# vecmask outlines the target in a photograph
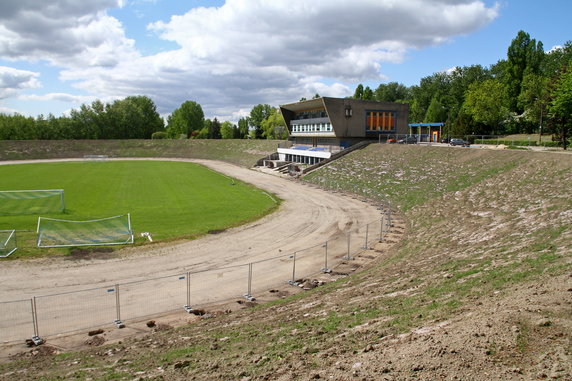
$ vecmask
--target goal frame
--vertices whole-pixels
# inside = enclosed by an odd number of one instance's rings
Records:
[[[40,190],[0,190],[0,195],[4,194],[17,193],[22,193],[45,192],[56,192],[60,194],[60,209],[56,213],[61,213],[65,212],[65,206],[64,189],[48,189],[44,190],[38,189]],[[0,215],[14,215],[33,214],[37,213],[2,213],[0,210]]]
[[[38,248],[46,248],[67,247],[90,246],[98,246],[121,245],[134,244],[134,234],[132,228],[131,222],[130,213],[126,214],[120,215],[104,218],[92,220],[80,221],[58,219],[43,217],[38,217],[37,232],[38,236],[37,245]],[[94,243],[92,242],[86,243],[61,244],[55,245],[42,245],[41,243],[42,237],[40,233],[41,219],[53,221],[75,223],[79,224],[86,223],[96,222],[114,219],[119,218],[127,215],[128,228],[129,234],[129,239],[124,242],[108,242]]]
[[[17,250],[16,232],[15,228],[11,230],[0,230],[0,233],[10,233],[7,239],[3,242],[0,241],[0,248],[5,249],[8,243],[12,237],[13,237],[15,244],[14,243],[14,248],[10,250],[11,251],[6,254],[0,254],[0,258],[5,258],[9,256],[15,251]]]

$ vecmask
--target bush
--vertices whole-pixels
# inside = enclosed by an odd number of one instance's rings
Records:
[[[166,132],[160,131],[156,132],[155,132],[151,135],[151,139],[166,139],[167,137],[167,136]]]
[[[535,140],[526,140],[518,141],[520,140],[500,139],[475,139],[475,143],[473,144],[494,145],[519,146],[532,146],[555,147],[561,147],[561,142],[557,141],[541,142],[540,144]]]

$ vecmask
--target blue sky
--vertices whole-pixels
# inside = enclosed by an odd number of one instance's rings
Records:
[[[208,1],[146,0],[1,0],[0,5],[0,112],[33,115],[52,113],[57,116],[97,99],[108,102],[131,95],[145,95],[153,99],[161,115],[167,115],[187,99],[201,103],[207,117],[234,121],[247,114],[254,105],[264,102],[275,106],[319,93],[324,96],[344,97],[351,94],[359,82],[374,88],[379,84],[394,81],[415,86],[422,77],[458,66],[477,64],[487,66],[505,58],[507,47],[520,29],[543,43],[546,50],[572,39],[569,17],[572,12],[572,0],[528,0],[374,0],[225,0]]]

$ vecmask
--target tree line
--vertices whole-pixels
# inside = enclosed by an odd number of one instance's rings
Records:
[[[0,114],[0,140],[40,140],[81,139],[183,139],[191,138],[204,139],[286,139],[288,134],[284,121],[278,109],[267,104],[260,104],[253,107],[249,115],[240,119],[237,125],[227,121],[221,122],[217,119],[205,119],[201,105],[193,101],[186,101],[168,116],[166,123],[156,110],[156,104],[147,96],[132,96],[106,104],[97,99],[90,105],[84,104],[78,109],[73,109],[68,116],[55,117],[51,114],[47,116],[27,117],[17,114],[12,115]]]
[[[0,140],[31,140],[44,139],[48,140],[69,139],[120,139],[151,138],[152,134],[164,128],[163,120],[157,112],[155,104],[150,98],[143,96],[131,96],[124,99],[115,101],[109,104],[105,104],[98,100],[94,101],[91,105],[83,105],[78,109],[72,110],[69,116],[56,117],[51,114],[46,117],[41,115],[35,118],[22,116],[18,114],[12,115],[0,114]]]
[[[458,67],[446,72],[435,73],[421,79],[419,84],[409,87],[396,82],[381,84],[374,90],[361,84],[356,87],[353,98],[408,103],[410,107],[409,122],[446,122],[445,133],[452,135],[495,135],[525,133],[542,133],[555,134],[565,147],[572,130],[572,42],[568,41],[563,47],[554,49],[546,53],[541,42],[531,38],[527,32],[520,31],[507,49],[507,57],[488,67],[477,65]]]
[[[284,121],[278,109],[267,104],[258,104],[251,109],[249,116],[245,117],[239,119],[237,125],[227,121],[221,123],[215,118],[212,120],[204,118],[204,114],[202,110],[201,105],[193,101],[186,101],[170,115],[167,120],[167,125],[164,132],[158,132],[153,135],[154,138],[187,138],[210,139],[243,139],[247,138],[256,139],[284,139],[288,137],[288,132]]]

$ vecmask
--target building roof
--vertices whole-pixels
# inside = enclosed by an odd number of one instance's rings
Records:
[[[436,123],[413,123],[409,124],[409,127],[438,127],[443,126],[446,124],[443,122],[440,122]]]
[[[324,103],[323,98],[316,98],[318,99],[314,99],[283,105],[280,106],[280,107],[294,112],[301,111],[318,108],[322,108],[325,107]]]

